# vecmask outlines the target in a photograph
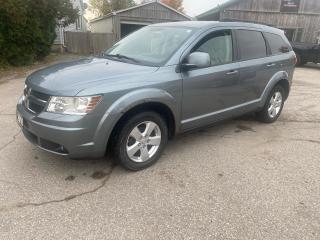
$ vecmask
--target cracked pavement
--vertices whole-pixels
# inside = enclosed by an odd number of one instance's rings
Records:
[[[179,136],[170,142],[163,156],[157,164],[145,171],[134,173],[126,171],[109,159],[89,160],[70,160],[44,152],[31,145],[24,139],[15,119],[15,105],[23,90],[24,78],[5,78],[11,80],[0,81],[0,130],[0,239],[184,239],[283,239],[320,239],[320,66],[312,65],[296,69],[292,91],[279,121],[274,124],[267,125],[256,122],[251,115],[223,122],[215,126]]]

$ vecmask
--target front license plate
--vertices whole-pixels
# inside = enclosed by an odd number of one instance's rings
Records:
[[[23,119],[19,112],[17,112],[17,122],[20,127],[23,127]]]

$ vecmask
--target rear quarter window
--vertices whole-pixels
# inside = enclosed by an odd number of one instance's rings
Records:
[[[250,30],[236,30],[237,41],[238,49],[239,56],[241,60],[248,60],[253,59],[262,58],[267,56],[267,50],[266,43],[263,36],[261,32]]]
[[[265,40],[261,32],[252,30],[236,30],[236,34],[238,50],[239,55],[241,60],[248,60],[266,57],[267,55],[267,49],[266,45]]]
[[[291,48],[284,40],[280,35],[269,33],[264,33],[265,36],[268,43],[269,44],[272,55],[276,55],[280,54],[285,53],[291,50]]]

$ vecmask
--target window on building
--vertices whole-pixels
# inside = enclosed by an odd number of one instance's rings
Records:
[[[81,28],[81,24],[80,20],[81,22],[80,18],[77,18],[75,23],[76,25],[76,30],[80,30]]]
[[[238,51],[240,55],[241,60],[247,60],[261,58],[267,56],[267,50],[265,41],[263,36],[261,32],[248,30],[236,30],[237,41],[238,45]]]
[[[199,51],[200,52],[204,52],[209,54],[211,59],[211,66],[229,63],[233,61],[233,48],[231,31],[218,31],[220,32],[215,32],[211,34],[210,34],[199,42],[192,51],[193,52]]]
[[[294,41],[297,42],[301,42],[302,40],[303,30],[304,29],[301,28],[297,29],[295,33],[295,37]]]
[[[320,30],[318,33],[317,31],[316,43],[320,45]]]
[[[289,41],[292,42],[294,41],[295,29],[282,29],[284,32]]]
[[[287,43],[283,40],[281,36],[275,34],[269,33],[264,33],[267,40],[269,44],[271,51],[272,55],[275,55],[288,52],[289,48],[290,49]]]
[[[300,42],[302,41],[303,29],[301,28],[296,28],[298,29],[292,28],[287,28],[289,29],[283,28],[282,29],[284,32],[286,36],[290,42]]]

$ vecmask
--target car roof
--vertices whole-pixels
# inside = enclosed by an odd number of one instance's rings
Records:
[[[263,31],[271,32],[279,34],[283,33],[283,31],[279,29],[272,27],[264,25],[251,23],[243,22],[229,22],[209,21],[181,21],[179,22],[174,22],[160,23],[152,25],[150,26],[158,26],[179,27],[185,27],[201,29],[206,29],[216,27],[234,27],[255,28],[260,30]]]

